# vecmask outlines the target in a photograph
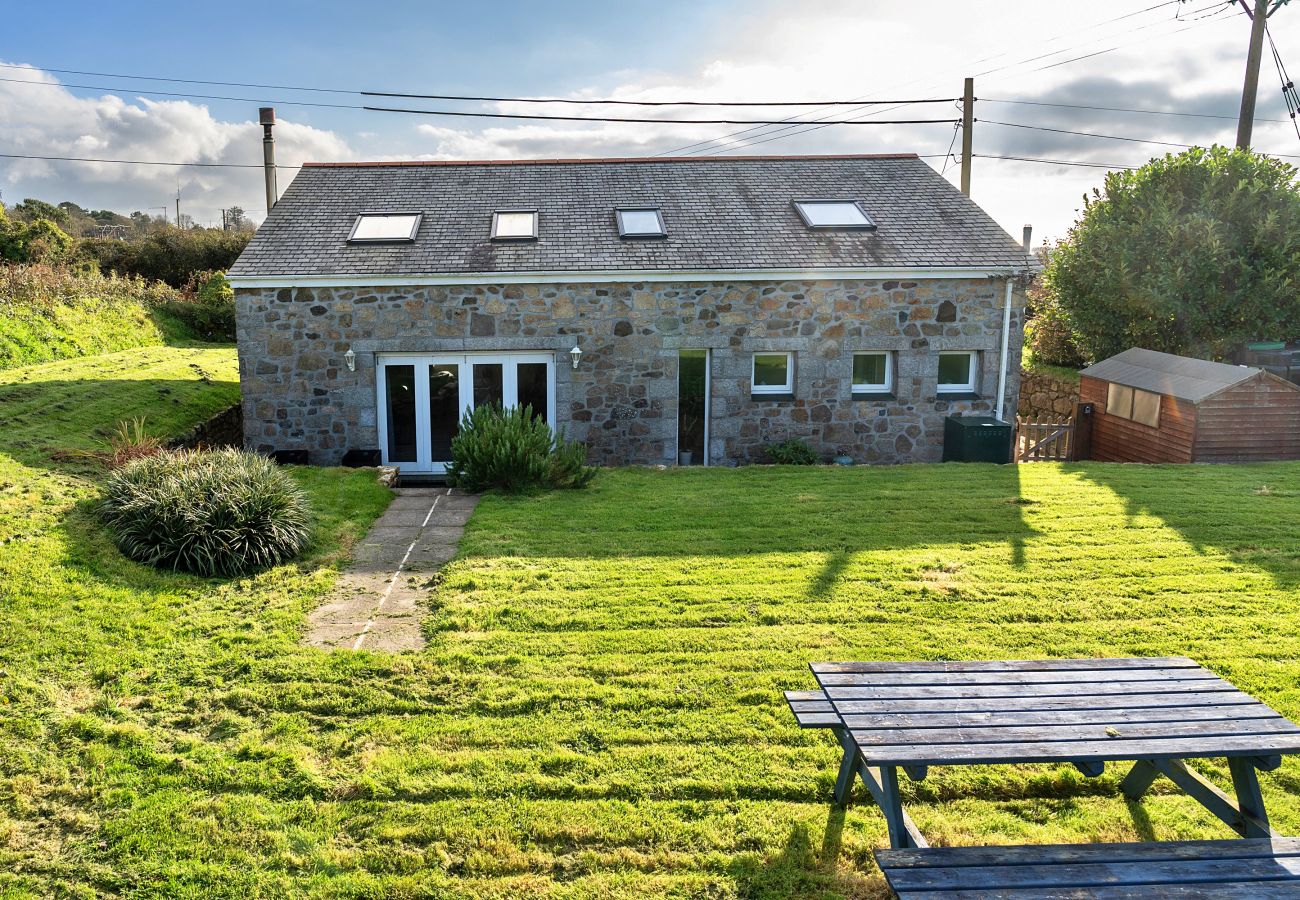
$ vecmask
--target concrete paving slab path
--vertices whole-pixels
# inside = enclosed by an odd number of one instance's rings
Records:
[[[478,502],[478,497],[448,488],[403,488],[355,549],[352,563],[341,575],[332,594],[309,616],[306,644],[332,650],[369,650],[384,653],[419,649],[425,645],[419,626],[428,592],[429,574],[441,568],[455,555],[465,525]]]

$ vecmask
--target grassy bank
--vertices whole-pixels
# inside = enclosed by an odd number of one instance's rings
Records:
[[[385,503],[369,477],[319,469],[296,472],[323,516],[311,558],[241,582],[204,581],[150,571],[123,561],[89,517],[96,473],[53,466],[43,452],[135,409],[176,430],[234,394],[231,351],[155,349],[0,375],[0,466],[0,894],[254,897],[883,897],[869,849],[886,844],[884,820],[864,801],[839,812],[830,802],[838,754],[829,734],[797,731],[781,701],[781,689],[812,687],[809,660],[1188,653],[1295,719],[1300,715],[1300,466],[941,466],[604,472],[589,490],[525,499],[485,498],[468,527],[460,557],[435,581],[426,652],[397,656],[319,652],[299,642],[305,614],[334,583],[334,563]],[[1066,766],[935,769],[925,782],[903,786],[914,819],[935,843],[977,843],[1228,837],[1231,832],[1164,781],[1139,805],[1119,797],[1116,771],[1090,781]],[[1300,830],[1300,763],[1261,777],[1276,828]],[[1227,768],[1210,760],[1196,767],[1223,786]]]

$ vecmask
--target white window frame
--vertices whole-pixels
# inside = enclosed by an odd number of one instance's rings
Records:
[[[968,394],[975,393],[978,380],[979,364],[979,351],[970,350],[950,351],[942,351],[937,355],[941,359],[946,356],[965,356],[969,358],[968,380],[961,384],[946,384],[936,381],[936,390],[939,395],[952,394]]]
[[[539,211],[534,208],[521,208],[517,209],[498,209],[493,212],[491,223],[491,240],[507,242],[512,241],[530,241],[538,239],[539,231]],[[499,218],[503,215],[522,215],[524,214],[531,215],[532,229],[530,234],[522,235],[502,235],[498,233]]]
[[[422,222],[422,212],[408,211],[363,212],[357,215],[347,241],[354,244],[377,243],[408,243],[413,242]],[[408,233],[403,236],[357,237],[364,220],[374,218],[397,218],[400,217],[412,217],[412,222]]]
[[[794,371],[795,363],[793,351],[756,351],[751,354],[751,395],[792,395],[794,391]],[[758,356],[784,356],[786,360],[786,382],[782,385],[758,385],[756,379],[756,368]]]
[[[851,394],[886,394],[892,392],[894,375],[893,353],[889,351],[855,351],[852,355],[850,378],[851,376]],[[854,364],[858,356],[883,356],[885,360],[885,379],[883,384],[861,383],[856,382],[853,372]]]

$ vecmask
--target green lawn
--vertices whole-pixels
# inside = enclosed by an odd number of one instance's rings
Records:
[[[245,581],[216,582],[159,574],[121,560],[87,513],[96,485],[91,471],[53,467],[44,452],[125,415],[178,403],[169,429],[234,395],[229,350],[151,350],[15,372],[0,379],[1,421],[0,438],[0,895],[421,897],[879,896],[869,851],[886,843],[883,819],[864,802],[836,812],[829,799],[838,756],[831,736],[794,728],[779,691],[813,686],[805,664],[820,659],[1189,654],[1292,717],[1300,714],[1300,467],[942,466],[603,472],[589,490],[518,500],[485,498],[468,529],[460,558],[435,581],[426,652],[401,656],[326,654],[299,644],[305,613],[331,585],[339,556],[385,502],[365,473],[298,470],[323,517],[312,558]],[[1141,805],[1121,800],[1113,772],[1091,781],[1063,766],[939,769],[905,791],[918,826],[937,844],[1227,837],[1231,832],[1163,781]],[[1300,761],[1261,777],[1278,830],[1300,834]],[[24,392],[23,377],[48,383],[69,404],[97,389],[100,400],[63,418]],[[1210,762],[1198,768],[1225,786],[1227,768]]]

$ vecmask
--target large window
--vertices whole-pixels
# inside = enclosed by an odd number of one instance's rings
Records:
[[[883,394],[891,392],[893,376],[892,369],[892,354],[885,352],[862,352],[853,354],[852,394]]]
[[[938,380],[937,389],[940,394],[975,393],[978,364],[978,353],[974,351],[946,351],[939,353],[938,366]]]
[[[1107,415],[1128,419],[1150,427],[1158,427],[1159,423],[1161,399],[1160,394],[1113,383],[1108,384],[1106,411]]]
[[[793,394],[793,354],[786,352],[766,352],[753,354],[752,383],[752,395]]]

